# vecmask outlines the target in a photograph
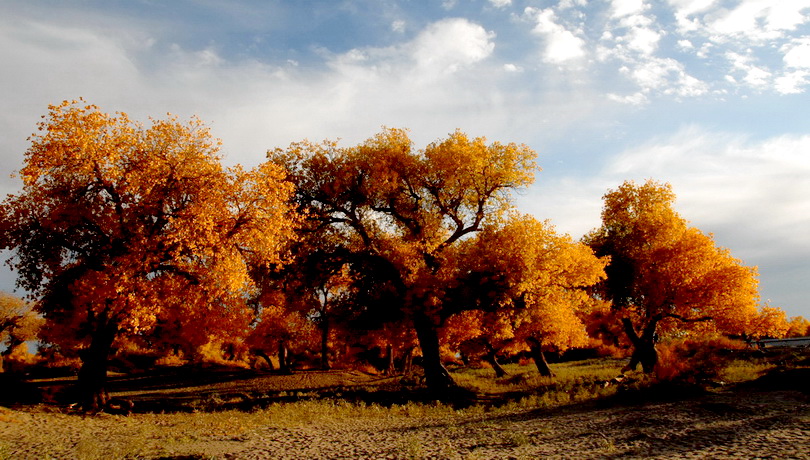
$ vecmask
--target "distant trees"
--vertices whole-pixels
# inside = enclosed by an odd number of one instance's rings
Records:
[[[10,264],[19,274],[18,284],[40,299],[36,307],[50,325],[46,339],[78,348],[83,363],[79,376],[85,408],[93,410],[106,404],[104,387],[108,357],[114,340],[121,335],[148,332],[161,317],[177,318],[187,338],[204,342],[213,333],[227,334],[246,328],[252,315],[244,300],[254,288],[249,273],[250,266],[280,263],[284,241],[292,236],[293,222],[287,204],[291,188],[283,181],[284,171],[269,163],[250,171],[222,168],[217,153],[218,145],[198,119],[183,124],[174,118],[152,121],[148,128],[132,122],[125,114],[107,115],[94,106],[67,102],[53,107],[32,138],[20,175],[24,182],[22,193],[5,198],[0,215],[0,245],[15,252]]]
[[[39,330],[44,320],[33,311],[33,305],[20,298],[4,292],[0,292],[0,346],[4,347],[0,355],[0,371],[4,370],[5,360],[16,348],[28,341],[37,340]]]
[[[598,256],[611,258],[606,270],[607,278],[597,287],[596,296],[611,302],[634,349],[629,368],[634,368],[640,362],[645,372],[651,372],[657,362],[656,343],[657,334],[697,326],[732,334],[743,334],[757,312],[758,293],[756,268],[745,266],[725,249],[717,247],[711,238],[690,225],[672,209],[675,197],[669,184],[648,181],[642,185],[627,181],[605,195],[601,226],[584,238]]]

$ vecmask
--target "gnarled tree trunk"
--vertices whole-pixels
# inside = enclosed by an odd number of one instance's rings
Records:
[[[530,347],[531,354],[540,375],[548,377],[554,377],[554,374],[547,361],[542,346],[542,342],[538,339],[534,337],[530,337],[526,340]]]
[[[250,351],[256,356],[263,359],[267,364],[270,371],[275,370],[275,366],[270,358],[263,349],[259,349],[257,348]]]
[[[655,346],[655,334],[657,325],[661,318],[653,317],[642,330],[641,335],[639,335],[629,318],[623,318],[622,323],[625,331],[633,346],[633,350],[629,364],[622,371],[635,370],[639,362],[642,366],[642,370],[646,373],[653,373],[658,360],[658,355]]]
[[[448,390],[456,387],[455,381],[444,366],[441,361],[438,332],[436,327],[432,321],[424,314],[418,313],[413,320],[415,329],[422,353],[422,360],[426,381],[429,391],[436,395],[442,395]]]
[[[490,364],[495,372],[497,378],[501,378],[509,374],[506,371],[497,360],[497,353],[495,349],[488,343],[486,345],[487,351],[483,357],[486,362]]]
[[[83,409],[88,412],[97,412],[104,409],[109,399],[106,389],[108,362],[110,351],[117,332],[117,326],[101,320],[92,336],[90,347],[81,351],[80,356],[82,363],[78,376],[78,381],[80,396],[80,403]]]

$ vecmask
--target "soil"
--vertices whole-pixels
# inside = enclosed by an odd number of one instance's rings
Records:
[[[227,435],[196,436],[173,442],[170,454],[160,458],[288,459],[381,458],[670,458],[798,458],[810,458],[810,369],[795,369],[770,374],[755,381],[733,387],[703,391],[673,386],[620,394],[612,399],[549,410],[504,410],[438,417],[395,415],[384,417],[360,417],[316,424],[294,423],[287,427],[271,424],[255,427],[237,436]],[[47,441],[52,435],[53,445],[65,445],[65,439],[90,434],[101,439],[127,435],[122,427],[140,423],[160,423],[160,414],[86,417],[45,410],[40,405],[11,409],[0,408],[0,458],[29,459],[49,458],[104,458],[91,450],[95,444],[76,441],[72,452],[54,452]],[[75,421],[78,417],[83,421],[80,429]]]

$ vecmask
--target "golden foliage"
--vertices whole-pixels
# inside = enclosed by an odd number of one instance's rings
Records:
[[[219,143],[196,117],[183,124],[174,117],[152,121],[149,127],[131,121],[125,114],[106,115],[98,107],[73,101],[52,107],[31,140],[20,175],[24,184],[23,191],[4,200],[0,217],[0,239],[2,246],[17,251],[11,265],[20,273],[19,284],[42,299],[37,308],[49,319],[48,336],[53,341],[78,340],[97,327],[135,334],[151,330],[160,318],[174,318],[182,323],[187,334],[205,336],[216,330],[236,334],[247,327],[251,315],[243,299],[255,288],[248,272],[251,264],[275,264],[281,262],[281,250],[296,224],[287,204],[291,191],[280,168],[267,164],[247,172],[238,167],[227,170],[220,165]]]
[[[660,320],[659,333],[688,328],[712,329],[733,334],[744,334],[746,327],[757,314],[758,293],[756,268],[743,265],[742,261],[733,257],[727,249],[716,246],[711,236],[703,234],[675,212],[672,207],[675,197],[669,185],[648,181],[640,186],[630,181],[605,194],[601,227],[587,235],[585,240],[598,255],[611,257],[611,262],[607,269],[608,279],[601,286],[600,295],[612,301],[614,308],[622,311],[637,324],[647,325]],[[711,318],[711,323],[696,321]]]

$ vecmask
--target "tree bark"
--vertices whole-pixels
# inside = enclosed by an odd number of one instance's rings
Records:
[[[80,352],[82,363],[78,376],[78,381],[80,397],[80,403],[83,409],[88,412],[97,412],[104,409],[109,399],[106,389],[106,384],[109,354],[117,331],[115,326],[108,324],[102,324],[97,328],[92,337],[90,347]]]
[[[395,361],[394,348],[390,343],[386,345],[386,368],[383,375],[391,375],[395,374],[396,370]]]
[[[435,395],[442,395],[448,390],[456,387],[455,381],[444,366],[441,361],[438,333],[434,324],[426,315],[419,313],[414,319],[414,325],[422,354],[422,361],[425,374],[426,383],[429,391]]]
[[[484,345],[487,351],[483,357],[486,362],[489,363],[495,372],[496,378],[500,378],[506,376],[508,374],[498,361],[497,358],[497,352],[489,342],[484,339]]]
[[[290,374],[291,372],[290,365],[289,367],[288,349],[284,340],[280,340],[278,343],[278,350],[279,372],[286,374]]]
[[[408,347],[403,353],[402,360],[402,364],[401,368],[403,374],[407,375],[411,373],[412,369],[413,359],[413,347]]]
[[[492,351],[487,352],[484,356],[485,361],[489,363],[492,367],[495,372],[497,379],[506,376],[508,374],[498,361],[496,353],[493,349]]]
[[[320,365],[322,370],[328,370],[331,368],[329,360],[329,347],[328,343],[330,328],[329,320],[326,316],[322,314],[320,319],[321,339],[321,363]]]
[[[633,346],[633,351],[628,365],[622,370],[635,370],[640,362],[644,373],[653,373],[658,360],[658,355],[655,346],[655,336],[657,325],[661,318],[653,317],[650,321],[643,329],[641,335],[638,334],[630,319],[626,318],[621,319],[625,331]]]
[[[550,377],[554,377],[555,375],[551,369],[547,361],[543,350],[542,349],[542,342],[534,337],[529,337],[527,341],[530,347],[531,355],[541,376]]]

